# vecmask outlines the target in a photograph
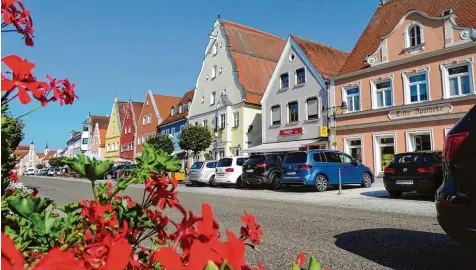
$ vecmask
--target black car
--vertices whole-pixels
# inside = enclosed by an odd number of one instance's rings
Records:
[[[251,155],[247,161],[243,166],[242,174],[242,178],[243,182],[247,185],[258,185],[265,184],[269,185],[274,188],[279,188],[280,183],[281,169],[283,156],[279,154],[259,154],[257,155]]]
[[[431,194],[433,196],[442,182],[442,151],[422,151],[420,152],[412,152],[396,154],[388,166],[384,170],[384,175],[383,179],[385,187],[391,197],[396,198],[401,196],[403,192],[410,192],[415,191],[421,193]]]
[[[476,166],[476,105],[449,131],[446,137],[443,153],[443,185],[437,190],[436,201],[437,217],[440,225],[446,233],[456,240],[471,247],[476,248],[476,178],[475,174]]]
[[[118,175],[116,174],[121,171],[121,169],[126,165],[116,165],[112,167],[111,168],[107,173],[106,171],[105,178],[108,179],[117,179]]]
[[[136,166],[135,164],[125,164],[120,170],[118,173],[116,170],[116,175],[119,174],[119,178],[128,177],[131,175],[131,170],[132,170],[137,167]]]

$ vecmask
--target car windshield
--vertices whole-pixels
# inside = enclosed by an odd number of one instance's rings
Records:
[[[197,162],[193,163],[193,164],[190,169],[200,169],[202,167],[203,163],[204,162]]]
[[[414,154],[409,154],[395,155],[391,163],[392,164],[429,164],[433,163],[438,162],[438,158],[433,154],[426,154],[416,153]]]
[[[249,164],[256,164],[263,163],[266,159],[267,158],[263,155],[254,155],[250,156],[250,157],[247,162]]]
[[[284,163],[290,164],[297,163],[306,163],[307,159],[307,153],[303,152],[297,152],[286,155],[286,156],[283,162]]]
[[[217,164],[217,162],[208,162],[206,165],[207,168],[216,168]]]
[[[217,167],[228,167],[232,166],[233,159],[231,158],[224,158],[220,159],[217,165]]]
[[[61,169],[60,168],[56,168],[55,171],[60,171]]]

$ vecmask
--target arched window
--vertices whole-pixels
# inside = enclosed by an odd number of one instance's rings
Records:
[[[417,24],[413,24],[408,28],[408,32],[409,46],[412,47],[422,44],[422,31],[421,26]]]

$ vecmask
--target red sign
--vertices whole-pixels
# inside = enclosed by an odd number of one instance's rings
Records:
[[[280,130],[280,136],[281,136],[298,135],[303,134],[303,128],[301,127],[297,127],[299,128],[296,128]]]

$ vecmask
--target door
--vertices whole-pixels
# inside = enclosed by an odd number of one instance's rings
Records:
[[[361,173],[359,168],[352,158],[346,154],[340,153],[339,154],[339,158],[341,162],[342,183],[348,184],[359,183],[361,182]]]

